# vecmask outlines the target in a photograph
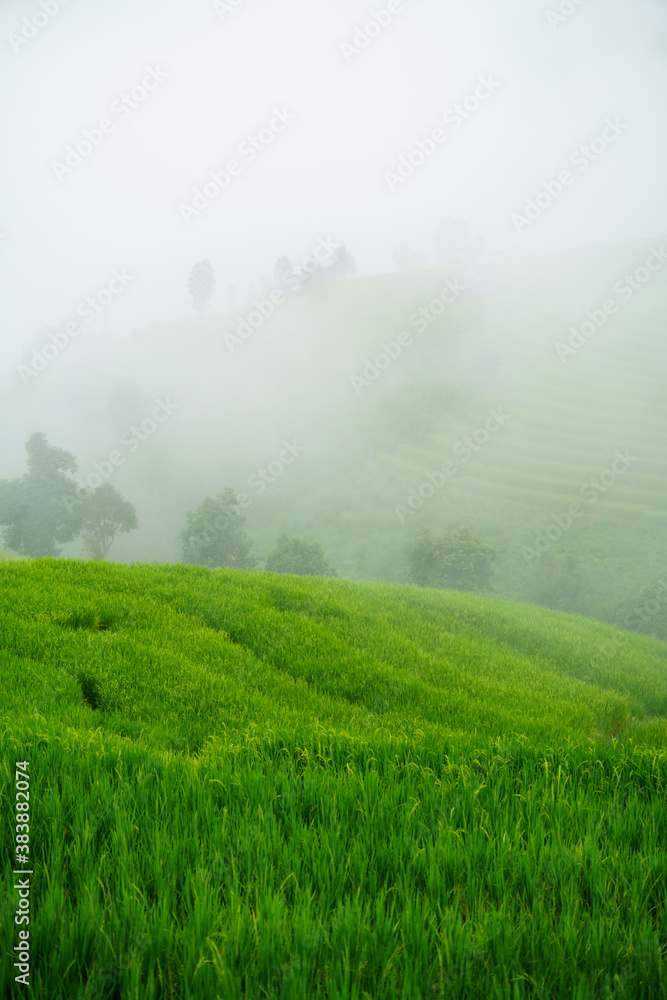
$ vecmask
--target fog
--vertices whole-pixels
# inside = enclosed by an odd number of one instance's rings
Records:
[[[618,562],[624,544],[636,554],[632,571],[605,597],[610,566],[591,569],[589,611],[603,616],[653,581],[666,542],[655,436],[665,282],[661,256],[667,225],[664,185],[667,3],[650,0],[519,0],[507,9],[493,0],[392,0],[386,3],[226,0],[5,1],[0,9],[4,197],[0,217],[0,384],[3,427],[0,480],[24,474],[26,438],[37,430],[76,456],[81,480],[107,478],[138,509],[139,529],[115,540],[111,559],[177,561],[185,511],[228,486],[248,496],[248,527],[263,558],[282,531],[321,542],[343,576],[408,582],[400,551],[410,529],[468,524],[502,550],[508,571],[501,591],[527,600],[536,596],[520,548],[621,448],[635,447],[644,459],[600,506],[606,533],[590,543]],[[424,510],[406,508],[408,493],[503,405],[512,418]],[[209,260],[217,283],[206,310],[195,309],[186,285],[194,264]],[[447,219],[464,220],[472,241],[461,257],[443,251],[437,228]],[[143,440],[129,430],[160,406],[164,419]],[[304,274],[280,285],[273,267],[284,256]],[[600,333],[567,349],[591,310]],[[342,245],[355,265],[337,272],[331,261]],[[420,323],[416,315],[436,297],[445,307]],[[99,471],[118,450],[122,457],[109,478]],[[308,267],[317,249],[323,268],[308,280]],[[650,524],[659,541],[636,549]],[[622,533],[622,518],[630,518],[639,535]],[[256,477],[271,462],[278,475]],[[76,541],[63,554],[81,557]],[[638,355],[623,363],[631,342]]]
[[[188,313],[183,276],[195,258],[210,258],[219,275],[218,309],[225,307],[227,285],[237,285],[237,298],[284,253],[305,257],[317,236],[331,234],[351,249],[363,274],[392,270],[389,251],[405,241],[432,257],[434,219],[463,216],[484,238],[488,250],[516,247],[529,251],[661,234],[666,230],[661,144],[666,75],[667,6],[662,2],[586,0],[554,27],[545,16],[558,4],[522,0],[507,13],[491,0],[473,3],[407,0],[388,26],[354,56],[340,50],[382,4],[241,1],[238,5],[172,0],[67,3],[26,41],[20,33],[24,20],[42,11],[38,3],[5,0],[0,11],[0,29],[5,51],[0,69],[5,137],[2,266],[2,367],[15,365],[20,344],[40,325],[56,324],[120,265],[136,276],[133,285],[105,318],[119,335],[150,321],[176,319]],[[566,164],[571,151],[598,135],[608,115],[619,116],[629,127],[607,156],[584,174],[546,224],[517,235],[510,217]],[[186,225],[177,209],[210,174],[232,158],[242,139],[267,124],[274,106],[286,106],[296,119],[199,218]],[[480,76],[492,74],[499,89],[406,185],[391,193],[383,174],[439,123],[445,110],[472,93]],[[58,179],[51,165],[109,112],[115,99],[139,84],[150,66],[159,66],[166,77],[126,118],[110,113],[116,127],[79,167]]]

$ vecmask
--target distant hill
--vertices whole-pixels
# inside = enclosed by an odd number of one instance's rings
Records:
[[[115,450],[123,458],[111,481],[137,506],[141,531],[117,539],[111,557],[123,561],[177,561],[185,512],[227,485],[248,496],[248,529],[262,558],[283,532],[322,542],[328,559],[343,577],[409,582],[403,544],[418,527],[440,531],[465,524],[500,551],[493,587],[499,595],[620,622],[634,615],[643,630],[667,639],[665,608],[637,617],[664,582],[667,547],[667,466],[664,459],[667,265],[650,271],[663,244],[656,240],[584,248],[532,258],[507,256],[458,279],[465,290],[425,327],[418,314],[458,280],[446,269],[371,276],[320,284],[291,295],[237,345],[227,346],[248,321],[251,308],[186,324],[156,325],[132,339],[113,342],[93,338],[76,341],[27,387],[17,377],[4,402],[13,415],[4,476],[21,474],[23,441],[37,426],[79,457],[82,476],[93,474]],[[131,432],[142,399],[148,420],[158,401],[175,407],[142,441]],[[457,469],[412,515],[402,512],[447,460]],[[500,409],[508,418],[485,440],[485,423]],[[286,441],[302,450],[295,462],[279,464]],[[475,433],[484,444],[468,447],[462,442]],[[397,341],[404,330],[413,338],[407,347]],[[122,398],[134,401],[123,418]],[[77,542],[65,554],[80,554]]]

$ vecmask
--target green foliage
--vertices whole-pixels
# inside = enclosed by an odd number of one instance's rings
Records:
[[[49,445],[45,434],[34,432],[26,443],[28,471],[21,479],[0,481],[0,525],[5,526],[3,530],[5,544],[19,554],[35,557],[55,557],[61,552],[56,543],[65,543],[73,540],[81,530],[76,499],[77,484],[67,476],[67,472],[76,472],[77,464],[73,455],[65,450]]]
[[[408,558],[411,578],[417,585],[425,587],[443,587],[443,570],[440,551],[441,547],[439,539],[433,537],[430,529],[423,529],[404,546]]]
[[[667,646],[629,631],[615,663],[591,676],[587,665],[621,630],[593,621],[478,595],[182,566],[143,566],[47,560],[3,565],[0,597],[1,798],[10,805],[16,801],[16,761],[30,761],[30,993],[39,1000],[110,996],[165,1000],[189,997],[377,1000],[452,998],[600,998],[611,995],[659,998],[665,993],[664,831],[667,825]],[[0,830],[0,850],[6,862],[0,876],[0,989],[9,997],[16,973],[16,842],[11,810]]]
[[[489,586],[492,563],[498,553],[497,549],[485,544],[466,527],[462,527],[457,531],[449,531],[438,537],[434,537],[429,529],[421,530],[405,547],[409,560],[411,579],[421,587],[442,587],[460,590],[477,591]]]
[[[110,547],[118,532],[126,533],[137,528],[138,524],[135,508],[130,502],[126,501],[110,483],[102,483],[99,487],[90,493],[82,500],[80,510],[80,521],[84,536],[84,545],[87,552],[93,560],[106,560]]]
[[[215,290],[216,284],[214,271],[212,266],[208,260],[203,260],[196,263],[191,270],[188,282],[188,289],[195,311],[201,314],[206,311]]]
[[[649,242],[555,256],[544,269],[509,259],[485,281],[463,278],[471,287],[413,342],[375,383],[350,396],[350,408],[330,409],[335,366],[320,366],[309,431],[309,450],[330,473],[327,483],[289,467],[276,490],[252,507],[252,535],[260,552],[268,553],[283,530],[300,534],[299,523],[324,541],[329,559],[344,578],[409,581],[402,546],[415,528],[399,521],[391,509],[447,458],[459,468],[418,517],[439,533],[436,509],[447,527],[468,523],[481,538],[503,550],[494,567],[494,587],[508,599],[547,602],[548,606],[620,623],[640,602],[643,588],[664,576],[663,541],[667,528],[667,466],[660,428],[665,396],[657,374],[667,366],[667,339],[661,335],[664,288],[655,280],[617,318],[613,350],[607,336],[590,338],[565,364],[554,363],[555,329],[564,330],[596,300],[608,298],[610,276],[632,273],[649,252]],[[140,462],[149,479],[169,484],[173,502],[152,504],[155,531],[134,533],[131,560],[158,561],[175,558],[170,542],[183,526],[183,511],[219,488],[211,478],[192,503],[187,484],[202,476],[200,456],[228,443],[235,454],[234,481],[244,482],[256,448],[252,421],[229,426],[226,394],[218,392],[230,372],[228,352],[211,351],[208,336],[191,338],[192,328],[178,324],[154,330],[164,371],[172,372],[174,395],[188,401],[205,392],[212,402],[200,422],[197,407],[187,406],[193,422],[185,437],[166,423]],[[315,330],[323,351],[347,352],[358,360],[357,373],[405,328],[412,313],[429,303],[453,274],[429,270],[371,276],[320,287],[318,295],[292,296],[271,318],[274,343],[287,350],[296,330]],[[110,388],[131,379],[144,388],[154,383],[154,351],[139,352],[129,341],[106,360]],[[580,496],[581,485],[606,469],[620,443],[638,449],[642,459],[592,505]],[[465,462],[453,446],[483,424],[489,408],[505,405],[512,418]],[[582,502],[584,514],[542,555],[527,562],[523,550],[574,502]],[[270,412],[284,415],[301,376],[294,370],[294,383],[266,385],[262,400]],[[151,414],[151,397],[135,411],[118,408],[117,434]],[[481,371],[480,360],[496,354],[502,342],[502,372]],[[57,387],[46,374],[42,390],[51,406],[58,406]],[[29,394],[18,393],[13,408],[29,417]],[[66,385],[72,392],[79,377],[74,361]],[[572,551],[579,566],[571,572],[562,556]],[[637,371],[629,380],[620,355]],[[528,348],[534,351],[535,365],[524,365]],[[196,436],[202,449],[182,444]],[[554,299],[554,286],[568,291]]]
[[[285,574],[306,575],[314,575],[336,577],[337,573],[326,560],[321,543],[315,542],[310,543],[298,538],[290,538],[284,533],[278,540],[275,548],[267,558],[265,566],[266,571]]]
[[[179,536],[183,546],[183,562],[214,568],[218,567],[253,568],[258,560],[252,555],[252,543],[248,538],[245,529],[245,517],[241,514],[238,498],[230,487],[213,497],[207,497],[194,512],[186,512],[187,527]]]

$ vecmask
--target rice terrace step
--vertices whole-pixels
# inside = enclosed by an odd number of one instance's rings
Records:
[[[0,651],[3,715],[3,797],[30,784],[29,856],[3,825],[3,849],[28,876],[2,872],[3,980],[9,984],[17,919],[30,918],[31,987],[39,997],[333,997],[397,997],[449,997],[498,996],[523,982],[518,995],[553,996],[565,981],[571,996],[604,996],[607,970],[653,997],[661,996],[665,960],[664,831],[667,820],[667,645],[630,632],[603,664],[598,654],[622,630],[589,619],[468,593],[222,569],[108,564],[49,559],[4,562],[0,574]]]

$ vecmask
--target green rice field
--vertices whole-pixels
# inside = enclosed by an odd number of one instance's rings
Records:
[[[395,585],[167,565],[98,564],[66,559],[6,562],[0,570],[0,672],[2,715],[2,994],[59,1000],[155,1000],[159,998],[376,1000],[453,998],[593,1000],[666,997],[667,644],[605,623],[505,599]],[[19,930],[29,931],[30,985],[15,982]],[[27,904],[15,888],[17,866],[30,871]],[[30,807],[18,809],[17,790],[28,782]]]

